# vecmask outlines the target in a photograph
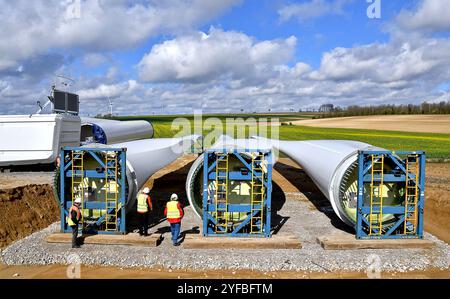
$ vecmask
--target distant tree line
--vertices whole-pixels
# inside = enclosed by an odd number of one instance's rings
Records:
[[[450,114],[450,103],[443,101],[439,103],[427,103],[425,102],[419,105],[410,104],[404,105],[387,105],[365,106],[354,105],[343,108],[328,104],[322,106],[319,110],[324,112],[315,116],[315,118],[340,117],[351,116],[383,115],[397,115],[420,114]]]

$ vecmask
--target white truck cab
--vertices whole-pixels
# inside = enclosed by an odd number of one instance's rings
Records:
[[[68,146],[80,146],[80,140],[81,121],[79,116],[71,114],[37,114],[33,115],[0,115],[0,167],[7,167],[15,165],[25,165],[46,164],[53,163],[59,154],[61,147]]]

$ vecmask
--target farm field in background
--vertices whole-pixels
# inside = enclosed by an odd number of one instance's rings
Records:
[[[378,130],[365,129],[327,128],[298,125],[290,125],[291,122],[302,123],[298,119],[302,117],[307,118],[311,118],[315,115],[312,113],[308,114],[267,114],[235,115],[236,118],[240,117],[245,119],[249,117],[258,118],[279,117],[279,122],[273,124],[279,125],[280,140],[304,140],[333,139],[354,140],[369,143],[375,146],[381,147],[392,150],[425,150],[428,158],[437,159],[445,159],[450,158],[450,134],[435,133],[413,132]],[[185,117],[184,116],[144,116],[120,117],[119,120],[140,119],[151,121],[155,130],[155,138],[173,137],[178,131],[172,131],[172,120],[179,117]],[[203,120],[209,117],[216,117],[222,120],[232,117],[232,115],[203,115]],[[192,133],[194,133],[194,118],[191,114],[186,117],[191,122],[192,128]],[[209,133],[209,130],[203,130],[203,134]],[[248,128],[246,130],[248,136]]]
[[[450,134],[450,115],[446,114],[437,114],[433,115],[380,115],[362,116],[342,117],[318,119],[305,119],[293,121],[293,124],[300,125],[305,125],[314,127],[331,128],[368,129],[376,128],[382,130],[433,133],[439,133]]]

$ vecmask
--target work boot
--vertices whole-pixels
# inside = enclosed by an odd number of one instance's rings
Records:
[[[80,245],[76,244],[78,245],[73,245],[72,248],[80,248]]]

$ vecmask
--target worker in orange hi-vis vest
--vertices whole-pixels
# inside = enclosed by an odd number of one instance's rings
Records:
[[[183,210],[180,203],[178,202],[178,198],[177,194],[172,194],[169,202],[167,202],[164,214],[170,224],[172,236],[172,241],[174,246],[179,246],[180,244],[178,241],[180,235],[181,223],[181,219],[183,218],[184,214]]]
[[[142,236],[148,236],[148,227],[149,211],[152,211],[153,209],[151,198],[149,194],[151,190],[147,187],[145,187],[142,192],[138,195],[137,200],[137,211],[139,218],[139,234]]]

